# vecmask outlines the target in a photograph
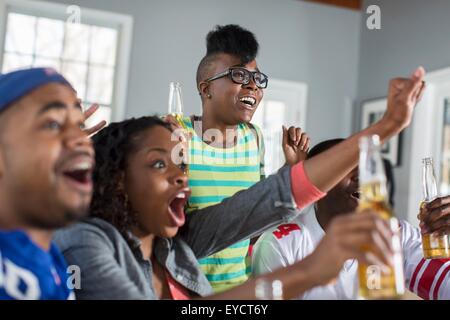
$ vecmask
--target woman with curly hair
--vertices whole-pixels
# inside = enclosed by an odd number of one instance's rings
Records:
[[[185,218],[184,207],[190,194],[184,163],[177,164],[172,155],[178,144],[167,124],[155,117],[144,117],[111,124],[93,137],[96,154],[96,167],[94,173],[94,192],[89,218],[58,233],[55,240],[70,265],[78,265],[81,270],[81,284],[75,291],[77,299],[187,299],[211,295],[212,289],[197,260],[245,239],[258,235],[269,228],[289,221],[298,213],[298,209],[323,196],[337,181],[357,163],[357,141],[361,135],[382,132],[384,139],[396,132],[384,122],[363,131],[315,158],[293,166],[284,166],[278,173],[216,205],[196,211]],[[224,299],[252,299],[260,297],[256,289],[258,280],[282,283],[284,299],[292,298],[315,286],[322,285],[336,277],[343,263],[350,258],[356,258],[365,263],[388,264],[392,249],[387,245],[390,231],[384,222],[371,213],[339,217],[332,222],[329,231],[314,252],[301,262],[249,281],[238,287],[210,297]],[[374,247],[373,253],[362,252],[360,248],[364,243]],[[279,230],[280,237],[291,230]]]

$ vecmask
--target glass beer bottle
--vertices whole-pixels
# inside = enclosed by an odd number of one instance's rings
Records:
[[[381,157],[379,136],[375,135],[372,136],[360,138],[359,179],[361,195],[358,210],[371,209],[384,219],[388,221],[393,234],[391,241],[394,251],[393,264],[388,266],[387,270],[382,271],[382,266],[374,265],[359,264],[358,270],[359,276],[359,294],[362,299],[392,299],[399,298],[403,295],[405,290],[403,266],[403,262],[400,239],[398,232],[399,225],[398,220],[394,217],[393,212],[389,204],[383,162]],[[367,246],[366,251],[371,249]]]
[[[175,163],[179,163],[183,162],[187,164],[189,163],[189,159],[190,141],[187,127],[184,123],[183,118],[183,104],[181,90],[181,86],[179,82],[170,82],[169,88],[168,109],[168,114],[173,116],[176,120],[181,126],[183,131],[182,133],[174,131],[175,137],[182,141],[182,135],[187,141],[187,145],[186,143],[187,150],[181,145],[182,144],[178,145],[176,150],[173,150],[172,155],[175,155],[176,158],[174,159]],[[189,167],[188,164],[185,170],[188,174]]]
[[[173,116],[175,117],[177,121],[181,122],[183,115],[183,106],[181,92],[181,86],[179,82],[170,82],[169,89],[168,110],[168,114]]]
[[[447,234],[439,236],[439,235],[431,233],[432,234],[422,234],[423,254],[425,259],[450,258],[449,235]],[[422,186],[423,194],[424,198],[420,205],[421,207],[437,198],[438,197],[437,186],[434,170],[432,158],[427,157],[422,160],[423,165],[422,170]]]

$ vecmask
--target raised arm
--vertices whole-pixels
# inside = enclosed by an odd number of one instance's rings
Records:
[[[298,214],[297,206],[292,196],[290,180],[291,167],[285,166],[276,175],[272,175],[246,190],[240,191],[231,197],[224,200],[219,204],[191,212],[187,217],[185,226],[180,230],[180,234],[190,246],[198,258],[210,255],[242,240],[256,236],[273,226],[286,222]]]
[[[389,228],[384,220],[369,211],[361,214],[351,214],[335,218],[331,223],[329,230],[313,253],[302,260],[292,265],[248,281],[243,285],[230,290],[207,298],[212,299],[226,299],[237,300],[241,299],[270,298],[268,297],[257,297],[255,293],[257,282],[262,280],[271,283],[276,280],[282,283],[282,299],[292,299],[317,286],[325,285],[337,277],[345,261],[355,257],[360,263],[388,265],[392,256],[392,248],[387,245],[390,234]],[[369,244],[375,249],[372,254],[362,251],[363,246]]]
[[[312,158],[291,167],[285,166],[276,174],[246,190],[239,192],[232,197],[226,199],[220,204],[195,211],[189,215],[185,227],[181,230],[181,234],[192,248],[197,257],[204,257],[227,247],[241,240],[256,236],[273,226],[286,222],[298,213],[298,209],[318,200],[357,165],[359,150],[358,144],[359,138],[365,135],[378,134],[383,141],[398,133],[410,123],[414,107],[421,96],[424,88],[422,80],[424,73],[423,68],[418,68],[410,79],[394,79],[390,81],[389,91],[388,108],[384,116],[380,121],[368,128],[356,134],[334,147]]]
[[[359,152],[358,143],[359,139],[363,136],[372,135],[379,135],[382,142],[399,133],[410,124],[412,117],[414,107],[421,98],[425,87],[423,80],[426,71],[420,66],[409,78],[396,78],[391,80],[389,84],[388,95],[387,110],[382,119],[377,122],[373,125],[353,135],[344,141],[324,152],[312,158],[305,161],[304,165],[306,174],[314,185],[322,191],[327,192],[340,181],[357,165]]]

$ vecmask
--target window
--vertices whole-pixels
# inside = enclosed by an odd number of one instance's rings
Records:
[[[288,127],[292,125],[299,126],[305,131],[306,115],[306,102],[307,88],[306,84],[279,80],[274,79],[270,79],[268,88],[265,90],[264,97],[255,113],[252,122],[260,127],[264,137],[265,147],[265,159],[264,159],[266,175],[274,174],[285,162],[284,154],[281,146],[282,137],[282,124]]]
[[[78,97],[82,99],[85,107],[97,102],[101,107],[87,124],[89,126],[101,119],[110,120],[120,120],[123,116],[125,96],[125,82],[119,81],[118,74],[124,75],[119,71],[127,69],[129,50],[129,38],[132,22],[131,17],[79,8],[79,23],[73,23],[69,18],[71,14],[68,6],[46,3],[46,2],[7,0],[4,4],[3,14],[5,18],[4,43],[2,47],[1,72],[8,72],[19,68],[34,67],[53,67],[64,75],[72,84],[77,91]]]
[[[280,128],[284,121],[286,110],[286,104],[282,101],[265,99],[261,102],[252,121],[260,127],[263,135],[265,147],[265,155],[264,160],[265,174],[269,175],[276,172],[281,167],[285,161],[281,144],[282,134]]]

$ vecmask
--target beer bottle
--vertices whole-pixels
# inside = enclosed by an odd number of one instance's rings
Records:
[[[169,89],[168,110],[168,114],[173,116],[178,119],[176,120],[181,120],[181,119],[183,115],[183,105],[181,93],[181,87],[180,83],[176,82],[171,82],[169,85]]]
[[[393,212],[389,204],[386,183],[386,178],[382,159],[380,151],[380,141],[377,135],[360,138],[359,176],[359,180],[361,192],[358,210],[359,211],[369,208],[375,211],[379,216],[388,221],[393,234],[391,239],[394,252],[393,263],[383,270],[382,266],[374,265],[359,264],[358,270],[359,276],[359,294],[362,299],[388,299],[399,298],[403,295],[405,290],[403,266],[403,262],[399,232],[399,225],[398,220],[394,217]],[[362,249],[370,251],[372,249],[368,246]]]
[[[184,171],[187,175],[189,168],[188,164],[190,160],[189,150],[191,150],[188,129],[184,123],[183,118],[183,103],[181,89],[181,84],[178,82],[170,82],[169,88],[168,109],[168,115],[172,115],[181,126],[181,128],[174,131],[172,135],[171,139],[176,139],[181,141],[179,142],[185,141],[186,143],[181,143],[176,146],[172,151],[172,159],[176,164],[180,164],[184,163],[185,165]]]
[[[439,235],[432,233],[430,234],[422,234],[423,254],[425,259],[450,258],[449,235],[447,234],[439,236]],[[422,160],[423,165],[422,168],[422,180],[423,200],[420,205],[421,207],[432,201],[438,197],[437,186],[434,170],[432,158],[429,157]]]
[[[283,286],[281,281],[279,280],[269,281],[261,278],[256,281],[255,288],[255,293],[256,299],[261,300],[283,300]]]

